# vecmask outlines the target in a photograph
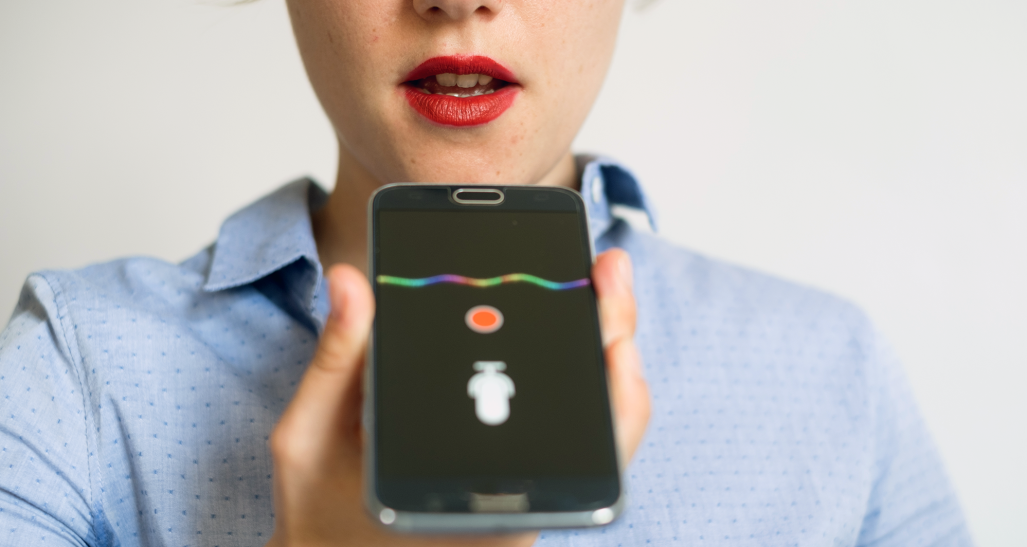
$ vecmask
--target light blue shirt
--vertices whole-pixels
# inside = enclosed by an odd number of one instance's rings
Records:
[[[11,321],[0,337],[0,546],[73,545],[262,546],[273,530],[272,465],[266,441],[310,360],[328,309],[309,213],[325,201],[325,192],[308,180],[293,182],[233,215],[223,225],[216,243],[179,265],[151,258],[130,258],[70,271],[47,271],[29,276]],[[630,507],[621,519],[602,529],[542,532],[540,546],[745,545],[970,545],[962,514],[899,366],[862,312],[838,298],[682,250],[613,216],[612,204],[652,211],[634,176],[612,161],[581,158],[582,183],[597,249],[624,247],[634,259],[639,321],[637,336],[654,402],[648,433],[627,472]]]

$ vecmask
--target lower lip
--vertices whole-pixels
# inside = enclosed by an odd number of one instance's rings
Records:
[[[438,94],[426,94],[408,87],[406,91],[406,98],[413,109],[428,120],[443,125],[461,127],[475,126],[486,124],[496,119],[512,106],[519,88],[515,85],[508,85],[491,94],[471,97],[456,97]]]

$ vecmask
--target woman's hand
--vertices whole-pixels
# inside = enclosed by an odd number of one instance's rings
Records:
[[[316,353],[294,397],[271,436],[271,448],[274,464],[275,530],[269,545],[283,546],[344,545],[378,546],[479,545],[530,546],[535,540],[537,533],[481,537],[449,537],[398,535],[384,529],[371,520],[363,506],[362,489],[361,380],[364,358],[374,310],[373,296],[366,278],[354,267],[344,265],[332,267],[327,274],[332,308]],[[614,249],[599,256],[592,273],[598,296],[619,449],[625,462],[630,460],[644,433],[650,410],[648,390],[641,373],[641,361],[633,340],[637,312],[631,289],[631,266],[627,253]]]

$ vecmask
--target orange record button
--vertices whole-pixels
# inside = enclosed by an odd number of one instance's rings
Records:
[[[470,329],[476,332],[484,334],[495,332],[502,327],[504,320],[503,314],[497,309],[491,306],[483,305],[472,307],[465,315],[465,322]]]

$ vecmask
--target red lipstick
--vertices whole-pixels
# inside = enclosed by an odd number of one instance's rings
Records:
[[[413,109],[430,121],[443,125],[462,127],[482,125],[497,119],[512,105],[521,87],[513,73],[495,61],[485,56],[446,56],[427,59],[408,74],[403,83],[407,100]],[[468,75],[477,74],[482,76],[470,87],[458,87],[450,81],[448,86],[435,79],[438,74]]]

